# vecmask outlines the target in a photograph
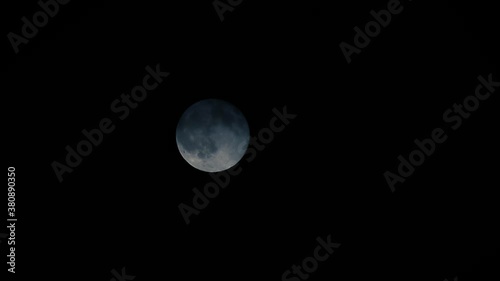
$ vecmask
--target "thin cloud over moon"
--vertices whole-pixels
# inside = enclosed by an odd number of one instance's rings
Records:
[[[215,99],[206,99],[198,102],[189,107],[183,114],[180,119],[176,131],[176,139],[178,148],[183,158],[192,166],[202,171],[209,172],[219,172],[230,168],[239,162],[245,153],[248,146],[250,137],[248,124],[245,118],[239,109],[227,102]]]

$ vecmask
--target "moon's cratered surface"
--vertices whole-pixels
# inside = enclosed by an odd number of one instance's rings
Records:
[[[250,137],[248,124],[244,116],[240,110],[231,104],[225,101],[214,99],[206,99],[198,102],[189,107],[182,115],[177,126],[176,133],[176,140],[178,148],[183,158],[192,166],[202,171],[209,172],[219,172],[230,168],[239,162],[245,153],[249,143]]]

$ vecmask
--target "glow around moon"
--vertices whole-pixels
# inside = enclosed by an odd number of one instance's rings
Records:
[[[206,99],[198,102],[189,107],[182,115],[177,126],[176,133],[176,140],[178,148],[183,158],[192,166],[202,171],[209,172],[219,172],[230,168],[239,162],[245,153],[248,146],[250,137],[248,124],[244,116],[239,109],[227,102],[221,100],[211,99]]]

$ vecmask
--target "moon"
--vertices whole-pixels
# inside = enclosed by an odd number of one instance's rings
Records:
[[[196,169],[206,172],[219,172],[231,168],[239,162],[247,150],[250,138],[249,127],[246,119],[240,110],[233,105],[225,101],[216,99],[206,99],[195,103],[185,110],[178,123],[176,131],[176,139],[178,150],[186,162]]]

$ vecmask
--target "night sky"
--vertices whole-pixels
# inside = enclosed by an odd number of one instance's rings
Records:
[[[4,133],[6,165],[16,167],[16,274],[8,273],[6,228],[0,228],[2,274],[19,281],[32,276],[54,279],[111,280],[125,268],[134,281],[164,279],[201,280],[407,280],[486,280],[498,276],[498,143],[498,107],[500,88],[487,80],[500,81],[497,13],[490,2],[459,3],[402,0],[396,8],[389,0],[339,3],[237,0],[216,2],[218,9],[227,9],[221,20],[212,1],[133,1],[116,5],[76,1],[60,4],[58,12],[28,38],[14,48],[9,39],[10,32],[23,36],[23,16],[30,20],[41,8],[36,1],[5,3],[4,60],[7,67],[3,93],[6,118]],[[238,108],[248,121],[251,140],[243,159],[232,169],[215,175],[191,167],[180,154],[176,142],[177,125],[186,108],[203,99],[223,99]],[[356,27],[366,34],[365,26],[381,9],[394,11],[375,37],[356,37]],[[320,254],[329,256],[310,272],[304,271],[304,260],[315,256],[317,246]],[[337,244],[335,249],[323,247],[328,239]],[[292,272],[294,265],[302,267],[300,275]],[[345,56],[342,45],[353,52]]]

